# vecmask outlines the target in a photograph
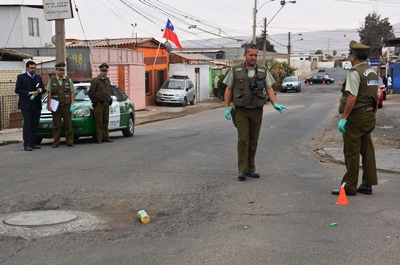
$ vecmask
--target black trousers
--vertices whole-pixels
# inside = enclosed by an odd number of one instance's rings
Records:
[[[23,137],[24,145],[25,147],[35,145],[35,140],[38,129],[39,122],[41,110],[41,105],[37,105],[31,104],[30,109],[25,111],[21,111],[23,116]]]

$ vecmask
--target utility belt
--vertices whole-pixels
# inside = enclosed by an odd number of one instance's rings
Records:
[[[236,106],[235,104],[235,108],[238,109],[252,110],[256,110],[261,108],[263,107],[251,108],[250,108],[242,106]]]
[[[364,107],[366,108],[362,108],[354,110],[349,114],[359,114],[367,112],[374,112],[374,108],[372,107]]]

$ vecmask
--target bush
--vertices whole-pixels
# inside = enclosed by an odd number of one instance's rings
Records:
[[[273,86],[274,91],[280,91],[281,85],[284,78],[288,76],[292,76],[297,69],[287,64],[287,62],[272,61],[266,65],[267,68],[272,75],[276,82]]]

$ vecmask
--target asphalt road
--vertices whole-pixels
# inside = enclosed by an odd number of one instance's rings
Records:
[[[337,84],[304,86],[301,93],[278,94],[278,101],[290,109],[281,114],[266,104],[256,160],[261,179],[249,179],[243,182],[237,181],[236,131],[231,122],[224,119],[222,108],[174,119],[137,126],[134,138],[113,138],[115,142],[98,145],[83,140],[73,148],[61,147],[53,150],[50,144],[45,144],[41,151],[23,152],[18,144],[1,147],[0,158],[0,210],[1,214],[37,210],[68,210],[85,212],[100,218],[101,224],[93,231],[70,232],[34,238],[0,235],[0,264],[206,264],[398,264],[400,213],[398,206],[399,196],[397,189],[400,183],[398,175],[380,174],[380,184],[372,196],[360,195],[348,198],[351,204],[344,206],[335,204],[337,197],[330,195],[331,188],[338,188],[344,169],[343,165],[323,163],[313,153],[312,147],[315,135],[325,129],[335,114],[339,88]],[[148,225],[141,224],[136,217],[136,212],[144,208],[152,219]],[[328,72],[332,78],[344,78],[345,72],[341,69]]]

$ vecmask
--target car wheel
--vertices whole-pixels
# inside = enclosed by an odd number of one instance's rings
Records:
[[[42,137],[36,137],[35,140],[35,144],[39,145],[39,143],[40,145],[43,139]]]
[[[123,130],[123,132],[122,130],[123,136],[128,137],[132,137],[134,134],[134,120],[132,116],[133,115],[130,115],[128,124],[128,128]]]
[[[74,142],[77,142],[79,140],[80,136],[78,135],[74,135]]]
[[[329,81],[327,81],[326,84],[328,85],[332,82]]]
[[[308,83],[311,85],[313,85],[313,82],[311,81]]]
[[[187,105],[187,98],[185,97],[181,105],[183,106],[181,107],[186,107]]]
[[[192,101],[190,101],[190,105],[195,105],[195,97],[194,95]]]
[[[282,89],[281,88],[281,92],[284,93],[286,92],[286,90]]]

